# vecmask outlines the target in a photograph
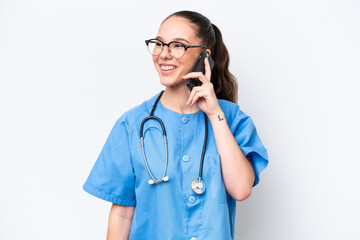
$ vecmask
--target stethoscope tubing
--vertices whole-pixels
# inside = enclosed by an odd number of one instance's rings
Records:
[[[205,154],[207,142],[208,134],[208,130],[207,123],[208,125],[207,117],[205,114],[205,134],[203,147],[201,157],[199,173],[199,183],[202,177],[202,173],[203,165]]]
[[[170,180],[166,175],[167,168],[168,162],[168,155],[167,142],[165,126],[160,118],[153,115],[156,107],[164,91],[162,91],[157,98],[152,108],[151,112],[149,116],[143,119],[140,126],[140,135],[142,152],[145,165],[150,176],[152,180],[149,180],[149,184],[159,183],[165,181],[165,182]],[[159,180],[154,177],[149,167],[144,148],[144,138],[143,131],[144,125],[146,121],[151,120],[149,119],[153,119],[159,122],[161,126],[164,139],[165,147],[165,166],[163,174],[161,179]],[[192,188],[196,194],[200,194],[204,193],[205,189],[205,185],[202,179],[202,173],[204,160],[206,149],[208,134],[208,122],[206,114],[204,112],[205,124],[205,134],[201,157],[199,172],[199,176],[193,180],[192,184]]]
[[[166,181],[165,174],[166,176],[167,165],[168,159],[167,142],[166,135],[164,135],[165,151],[165,166],[163,174],[161,180],[159,180],[155,179],[148,165],[145,154],[144,150],[143,137],[141,137],[141,141],[142,151],[143,156],[146,167],[150,175],[150,176],[154,182],[154,183],[163,182],[161,181]]]

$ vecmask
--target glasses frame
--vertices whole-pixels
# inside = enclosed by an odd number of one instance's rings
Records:
[[[169,52],[174,58],[178,59],[184,56],[187,50],[187,49],[192,48],[197,48],[201,47],[207,49],[207,46],[203,45],[187,45],[181,42],[177,41],[172,41],[168,43],[165,43],[159,39],[155,38],[147,40],[145,40],[145,42],[148,48],[149,43],[154,40],[158,41],[162,43],[162,47],[160,53],[156,55],[153,54],[149,52],[152,56],[159,56],[162,52],[164,48],[164,46],[167,46],[169,50]],[[171,43],[177,43],[183,45],[185,50],[183,55],[180,57],[176,58],[176,57],[172,55],[170,48],[169,49]]]

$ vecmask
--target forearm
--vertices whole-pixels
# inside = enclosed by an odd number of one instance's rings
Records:
[[[232,134],[227,123],[224,115],[222,111],[219,112],[210,116],[209,117],[213,130],[217,149],[221,159],[221,167],[224,184],[227,191],[234,199],[239,200],[244,200],[251,194],[252,186],[254,182],[255,176],[253,168],[251,164],[242,152]]]
[[[113,204],[111,210],[110,210],[108,227],[107,240],[128,240],[130,232],[133,215],[134,211],[134,207],[129,207]]]

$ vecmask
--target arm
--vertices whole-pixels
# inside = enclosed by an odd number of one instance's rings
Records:
[[[223,179],[225,187],[227,191],[234,199],[239,201],[244,200],[250,196],[255,178],[255,174],[252,165],[244,155],[239,147],[232,134],[229,128],[224,115],[222,111],[219,110],[218,112],[212,115],[208,115],[213,129],[216,144],[218,152],[221,158],[221,166]]]
[[[135,207],[121,206],[122,205],[113,204],[110,211],[108,227],[107,240],[128,240],[133,216]]]
[[[230,130],[225,118],[224,114],[219,105],[214,90],[213,85],[210,81],[211,77],[211,72],[207,58],[205,58],[205,75],[200,72],[192,72],[182,77],[186,79],[191,78],[197,78],[202,82],[201,86],[194,87],[189,96],[189,98],[186,104],[188,105],[192,105],[196,103],[201,110],[206,113],[210,120],[213,130],[216,144],[218,152],[221,158],[221,163],[222,175],[225,187],[227,191],[234,199],[239,201],[244,200],[250,196],[255,178],[254,170],[251,164],[242,152]]]

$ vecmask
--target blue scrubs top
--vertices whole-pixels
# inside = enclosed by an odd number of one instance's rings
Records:
[[[208,121],[208,137],[203,168],[203,180],[206,186],[205,194],[199,195],[195,194],[191,187],[191,181],[199,176],[199,168],[205,132],[204,119],[205,115],[201,110],[193,114],[181,114],[165,108],[160,100],[153,115],[162,119],[166,129],[168,144],[168,166],[166,175],[170,181],[151,185],[147,182],[151,179],[144,162],[140,141],[140,124],[145,117],[149,116],[154,103],[158,95],[152,98],[122,115],[115,124],[90,174],[83,187],[85,191],[95,196],[110,202],[126,206],[136,206],[130,232],[130,240],[153,240],[187,239],[192,240],[199,239],[214,240],[234,238],[236,202],[225,190],[221,172],[220,157],[217,150],[210,121]],[[219,104],[223,111],[230,129],[242,151],[252,164],[256,176],[254,186],[259,182],[259,174],[268,164],[267,152],[260,140],[251,118],[241,111],[238,105],[225,100],[219,100]],[[165,163],[165,145],[160,124],[155,120],[148,120],[144,126],[144,147],[148,163],[153,175],[156,179],[162,179]]]

